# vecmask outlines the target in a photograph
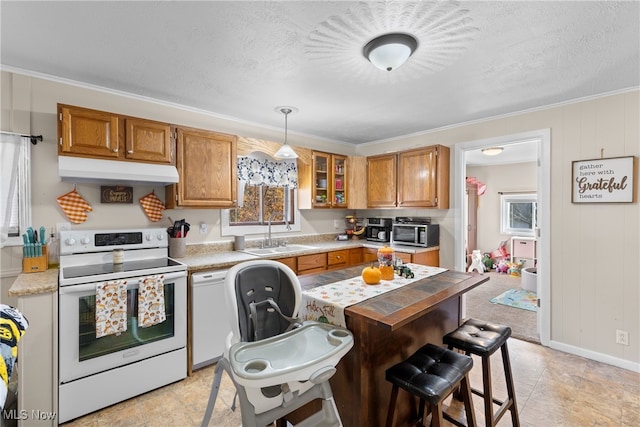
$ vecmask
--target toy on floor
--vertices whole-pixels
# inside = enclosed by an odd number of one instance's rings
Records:
[[[509,269],[509,263],[505,260],[500,260],[497,265],[494,266],[495,269],[497,273],[501,273],[507,274]]]
[[[468,268],[468,272],[473,272],[471,271],[475,270],[479,273],[484,273],[485,269],[485,266],[482,261],[482,254],[480,250],[473,250],[472,253],[471,257],[472,261],[470,267]]]
[[[521,272],[523,265],[523,261],[513,263],[509,263],[509,268],[508,272],[510,276],[515,277],[519,277],[521,276]]]
[[[494,261],[491,257],[489,253],[485,253],[482,259],[482,261],[485,267],[485,271],[488,271],[492,269],[494,265]]]

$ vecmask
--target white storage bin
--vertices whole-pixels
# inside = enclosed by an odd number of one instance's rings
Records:
[[[523,268],[521,272],[521,285],[523,289],[533,292],[537,292],[537,268],[533,267]]]

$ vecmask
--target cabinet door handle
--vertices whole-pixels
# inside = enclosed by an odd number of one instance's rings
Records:
[[[115,154],[116,153],[119,151],[119,147],[118,149],[117,147],[112,150]]]
[[[132,150],[128,150],[128,154],[132,154],[135,152]]]

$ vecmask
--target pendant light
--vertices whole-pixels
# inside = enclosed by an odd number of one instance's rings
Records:
[[[414,52],[417,47],[417,40],[411,35],[400,33],[388,33],[375,38],[367,43],[363,49],[363,54],[373,65],[382,70],[391,71],[403,65]]]
[[[287,119],[288,115],[293,111],[291,107],[281,107],[277,109],[285,115],[285,137],[283,145],[282,145],[273,156],[277,159],[293,159],[298,158],[298,156],[291,146],[287,142]]]

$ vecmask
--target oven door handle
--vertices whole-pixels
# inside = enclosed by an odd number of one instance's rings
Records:
[[[69,294],[88,291],[95,290],[96,284],[104,282],[102,281],[98,282],[94,282],[89,284],[83,284],[58,287],[58,294]],[[163,273],[165,283],[166,282],[172,281],[175,279],[186,277],[186,271],[177,272]],[[140,279],[144,279],[150,276],[143,276],[145,277],[128,278],[118,279],[121,280],[126,280],[127,284],[127,289],[134,289],[138,286]]]

